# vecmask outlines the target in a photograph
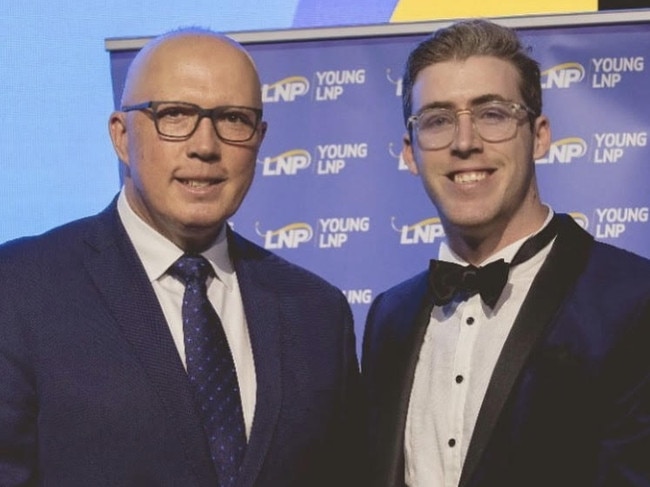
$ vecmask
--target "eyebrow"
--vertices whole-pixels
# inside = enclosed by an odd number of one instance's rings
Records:
[[[502,95],[489,93],[490,94],[485,94],[470,100],[469,105],[471,107],[479,105],[485,103],[493,101],[510,101],[512,100],[503,97]],[[452,110],[457,109],[457,106],[450,102],[436,101],[424,105],[415,113],[420,113],[425,110],[429,109],[433,109],[440,108]]]

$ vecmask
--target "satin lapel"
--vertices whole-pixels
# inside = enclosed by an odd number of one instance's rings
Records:
[[[383,434],[379,441],[383,448],[378,457],[383,460],[377,467],[380,473],[377,478],[386,482],[379,485],[390,487],[399,487],[404,486],[404,436],[408,409],[415,371],[425,333],[429,323],[433,303],[427,292],[428,288],[425,280],[421,287],[424,291],[411,306],[416,310],[414,318],[406,325],[408,329],[404,339],[394,345],[402,348],[395,355],[396,359],[392,365],[402,372],[397,372],[402,378],[396,382],[395,402],[386,404],[382,408],[385,412],[379,427]]]
[[[463,468],[459,487],[466,487],[479,463],[505,404],[532,350],[553,319],[569,291],[585,267],[593,239],[588,233],[583,230],[567,215],[558,215],[560,222],[558,235],[551,251],[535,279],[515,321],[497,362],[482,404]]]
[[[187,461],[191,464],[201,483],[213,476],[216,486],[216,474],[205,467],[212,464],[200,420],[196,414],[187,377],[156,296],[138,257],[120,221],[114,203],[99,216],[96,232],[89,235],[86,241],[92,249],[85,263],[87,270],[104,299],[122,334],[126,339],[142,365],[179,435],[179,440],[184,446]]]
[[[281,320],[278,299],[273,290],[273,283],[270,278],[269,263],[265,262],[266,254],[250,244],[237,235],[229,232],[229,247],[238,278],[254,358],[257,387],[255,412],[248,445],[241,470],[242,474],[237,483],[237,487],[250,487],[254,486],[270,446],[279,416],[282,395],[281,342]]]

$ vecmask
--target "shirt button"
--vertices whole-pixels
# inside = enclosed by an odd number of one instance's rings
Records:
[[[467,326],[468,325],[472,325],[474,322],[475,321],[473,317],[468,317],[466,321]]]
[[[453,439],[449,439],[448,442],[449,447],[454,447],[456,443],[456,440],[452,438]]]
[[[463,382],[464,378],[462,375],[457,375],[455,378],[456,383],[460,384],[461,383]]]

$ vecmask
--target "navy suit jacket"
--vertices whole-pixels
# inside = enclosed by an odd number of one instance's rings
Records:
[[[460,487],[638,487],[650,485],[650,261],[595,240],[567,216],[562,214],[559,233],[550,253],[534,281],[501,352],[486,393],[469,446],[460,481]],[[373,487],[404,487],[404,429],[416,363],[432,306],[427,287],[427,273],[422,273],[376,297],[371,307],[364,336],[362,370],[368,391]]]
[[[0,247],[0,486],[20,485],[75,486],[195,486],[216,487],[218,483],[186,376],[159,303],[121,223],[114,202],[103,213],[48,232],[42,236],[16,240]],[[229,245],[241,289],[255,363],[257,383],[256,410],[238,487],[357,485],[356,468],[362,466],[357,434],[359,379],[351,314],[343,293],[320,278],[229,232]]]

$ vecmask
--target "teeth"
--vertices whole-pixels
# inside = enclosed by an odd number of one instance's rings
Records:
[[[483,180],[487,177],[487,172],[465,172],[463,173],[458,173],[454,175],[454,182],[460,184],[476,182]]]
[[[210,183],[206,181],[188,180],[184,180],[183,183],[193,188],[199,188],[206,187],[210,185]]]

